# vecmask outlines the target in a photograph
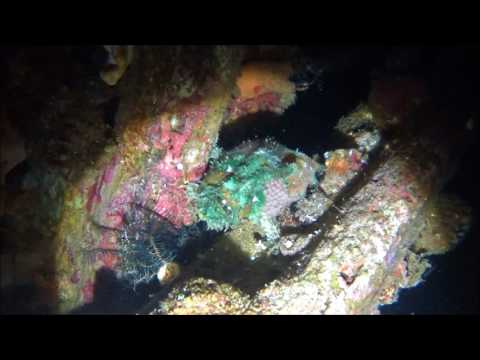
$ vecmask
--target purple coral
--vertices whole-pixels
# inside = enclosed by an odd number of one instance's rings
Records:
[[[267,216],[271,217],[275,217],[279,215],[283,209],[291,203],[293,199],[291,199],[288,193],[288,189],[284,182],[278,178],[267,183],[265,187],[265,199],[264,212]]]

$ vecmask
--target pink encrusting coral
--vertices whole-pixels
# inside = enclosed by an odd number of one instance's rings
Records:
[[[266,92],[268,93],[261,94],[255,97],[245,99],[245,98],[240,97],[233,100],[229,108],[231,118],[236,119],[242,116],[249,114],[255,113],[259,111],[270,111],[276,113],[282,113],[284,109],[283,110],[280,101],[280,95],[272,92]]]
[[[123,216],[134,199],[135,179],[131,179],[126,183],[125,183],[115,195],[111,201],[106,207],[105,215],[105,219],[108,223],[105,225],[117,228],[121,228],[123,221]]]
[[[189,201],[183,185],[184,181],[193,180],[186,177],[184,173],[184,167],[182,163],[182,154],[186,143],[192,139],[192,134],[196,128],[202,125],[208,111],[208,107],[201,105],[188,105],[184,111],[179,114],[174,114],[169,117],[164,114],[160,119],[160,128],[157,124],[152,127],[152,142],[154,147],[165,152],[165,154],[159,162],[152,167],[151,173],[152,178],[156,180],[155,184],[158,189],[157,193],[149,191],[148,196],[156,196],[154,209],[159,215],[167,219],[174,225],[178,227],[184,225],[188,225],[192,223],[192,216],[189,209]],[[204,173],[199,171],[199,169],[205,170],[207,164],[200,164],[197,168],[195,177],[201,177]],[[153,186],[146,187],[151,191]],[[162,133],[158,136],[159,129]]]
[[[115,250],[116,248],[116,242],[117,244],[116,238],[112,232],[107,230],[104,230],[102,234],[101,239],[99,245],[100,248],[106,250]]]
[[[93,301],[94,295],[94,281],[90,279],[86,281],[86,282],[82,288],[82,292],[83,300],[85,303],[90,303]]]
[[[188,225],[192,224],[192,215],[188,207],[189,205],[189,200],[184,189],[174,185],[172,186],[167,186],[158,198],[154,209],[157,213],[171,222],[174,226],[179,227],[183,225]]]
[[[97,261],[101,262],[103,267],[105,267],[111,269],[115,269],[119,263],[120,262],[120,258],[119,257],[115,252],[111,251],[102,251],[104,252],[100,252],[97,256]]]
[[[86,207],[89,213],[92,211],[93,206],[101,202],[102,200],[101,192],[104,185],[107,184],[107,185],[111,183],[118,169],[119,159],[119,155],[114,155],[111,161],[106,167],[102,173],[97,179],[94,184],[90,187],[88,191]]]
[[[102,184],[97,180],[88,190],[86,206],[88,212],[91,212],[94,205],[100,203],[101,201],[101,197],[100,192]]]
[[[120,159],[118,155],[114,155],[111,161],[107,166],[104,171],[102,179],[104,183],[110,184],[113,179]]]
[[[147,131],[151,146],[155,149],[153,153],[162,155],[157,161],[154,155],[147,159],[147,163],[154,161],[145,171],[142,175],[143,183],[138,176],[133,176],[118,189],[105,207],[105,219],[110,227],[121,228],[123,224],[123,217],[129,205],[134,201],[144,206],[150,205],[151,209],[177,227],[192,224],[192,217],[189,207],[189,201],[183,185],[185,181],[196,180],[202,176],[207,164],[200,164],[194,168],[194,172],[186,175],[182,161],[182,155],[185,144],[194,139],[192,135],[196,129],[202,125],[208,111],[208,107],[201,105],[187,105],[181,112],[171,114],[165,113],[158,117],[155,122]],[[106,181],[111,181],[112,171],[104,172],[99,183],[97,182],[90,196],[91,200],[88,206],[94,201],[98,203],[102,200],[99,194],[102,186]]]
[[[148,133],[153,146],[158,149],[167,149],[170,154],[175,158],[178,158],[181,154],[182,148],[189,139],[195,127],[204,120],[208,112],[208,108],[203,105],[188,105],[186,109],[178,114],[164,114],[158,118],[157,122],[149,129]]]

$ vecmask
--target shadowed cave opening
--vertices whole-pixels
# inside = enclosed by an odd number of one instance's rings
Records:
[[[367,102],[370,85],[370,80],[373,63],[361,63],[345,71],[324,71],[315,82],[305,91],[297,93],[296,102],[281,115],[265,112],[245,116],[234,123],[221,129],[218,144],[222,149],[229,150],[237,146],[246,140],[272,138],[281,144],[291,149],[300,151],[310,156],[317,154],[322,154],[327,150],[349,145],[349,141],[333,130],[339,119],[352,111],[362,102]]]

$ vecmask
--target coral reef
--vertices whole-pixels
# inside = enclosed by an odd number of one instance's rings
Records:
[[[134,284],[154,278],[164,266],[180,253],[183,246],[181,234],[190,234],[198,219],[197,205],[191,198],[187,190],[193,182],[199,181],[205,172],[221,127],[235,116],[231,111],[237,78],[240,73],[242,47],[156,47],[135,47],[135,58],[114,88],[122,99],[114,119],[114,141],[97,154],[95,160],[82,168],[82,173],[65,188],[65,206],[56,235],[56,265],[58,269],[59,311],[68,311],[86,300],[95,272],[104,266],[122,274]],[[247,90],[248,100],[261,102],[277,96],[283,105],[267,106],[266,110],[274,111],[291,103],[282,98],[282,91],[289,91],[288,80],[274,80],[267,76],[265,90],[251,94]],[[162,244],[173,244],[159,249],[160,257],[155,251],[145,230],[150,224],[162,224],[157,237]],[[268,221],[259,219],[270,233],[276,229]],[[141,270],[135,264],[140,257],[148,265]],[[86,142],[83,136],[75,145],[76,149]],[[95,129],[87,121],[85,132]],[[87,104],[90,109],[93,105],[90,100],[82,98]],[[169,240],[161,233],[172,235]],[[68,107],[72,113],[79,109]],[[153,215],[141,215],[142,211]],[[141,241],[132,241],[135,237]]]
[[[65,47],[12,51],[12,61],[8,63],[7,118],[15,118],[20,132],[24,137],[28,164],[26,176],[19,174],[18,189],[7,194],[8,214],[13,220],[8,237],[20,239],[11,250],[17,252],[24,247],[34,247],[32,256],[14,256],[19,260],[12,270],[14,277],[45,292],[51,312],[70,311],[93,297],[95,273],[103,266],[117,271],[126,266],[119,247],[123,243],[119,231],[105,229],[125,229],[132,203],[137,201],[146,209],[156,209],[179,231],[192,221],[183,185],[187,179],[198,179],[205,169],[211,146],[215,143],[230,97],[241,58],[234,58],[235,51],[218,52],[212,46],[212,55],[206,63],[187,64],[177,59],[192,59],[189,49],[166,47],[136,49],[136,62],[131,63],[115,87],[109,87],[74,60],[78,49]],[[188,89],[178,88],[181,78],[189,77],[193,86]],[[210,84],[217,84],[217,78],[223,79],[218,86],[205,86],[204,74],[212,77]],[[119,108],[105,109],[121,97]],[[159,186],[168,187],[172,190],[166,198]],[[155,137],[167,143],[155,149]],[[169,77],[177,66],[175,85]],[[226,77],[219,73],[226,69],[231,73]],[[30,262],[31,266],[20,265],[20,260]],[[189,96],[192,90],[204,93]],[[178,57],[169,57],[178,50]],[[38,63],[44,64],[38,72]],[[183,103],[185,96],[192,98]],[[216,67],[221,61],[223,69]]]
[[[439,136],[447,120],[423,107],[428,98],[424,83],[416,79],[383,76],[374,81],[368,102],[340,120],[335,129],[349,141],[324,153],[324,165],[317,154],[314,159],[270,140],[247,141],[232,150],[224,151],[216,144],[222,126],[239,122],[240,117],[262,111],[280,114],[295,101],[295,92],[310,86],[309,74],[300,74],[293,83],[292,58],[268,47],[182,46],[154,47],[137,46],[133,62],[132,47],[109,47],[111,66],[89,77],[73,66],[56,73],[56,62],[46,65],[46,74],[37,74],[19,52],[14,79],[9,82],[8,111],[19,115],[18,127],[26,141],[19,154],[33,164],[5,203],[10,204],[2,220],[2,233],[6,228],[8,251],[17,251],[14,265],[15,278],[40,288],[39,301],[50,304],[49,312],[68,312],[95,299],[99,292],[95,274],[106,269],[135,289],[142,283],[157,282],[168,295],[151,314],[289,314],[298,313],[339,314],[378,313],[378,305],[394,302],[400,288],[418,285],[429,265],[426,255],[444,253],[460,241],[471,220],[471,210],[461,201],[436,195],[453,168],[466,135],[459,130],[454,141]],[[28,114],[16,100],[23,93],[39,119],[29,129]],[[415,140],[395,137],[404,130],[417,131]],[[51,85],[41,94],[41,77],[52,77]],[[46,57],[72,56],[72,48]],[[12,284],[12,275],[2,282],[2,288]],[[70,81],[71,77],[88,80]]]

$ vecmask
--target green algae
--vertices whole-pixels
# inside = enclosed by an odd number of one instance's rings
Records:
[[[286,179],[296,168],[295,164],[282,165],[280,159],[270,150],[261,148],[249,155],[240,152],[229,154],[224,154],[217,159],[212,160],[211,169],[204,181],[189,188],[189,194],[195,201],[200,220],[205,221],[209,229],[223,231],[238,225],[241,221],[246,219],[258,224],[263,224],[263,209],[266,201],[265,192],[265,187],[269,181],[276,179]]]

